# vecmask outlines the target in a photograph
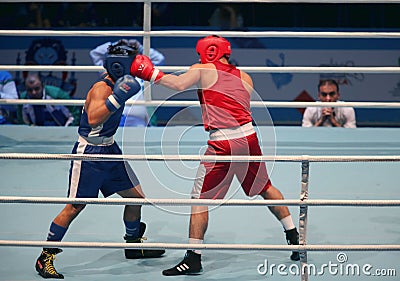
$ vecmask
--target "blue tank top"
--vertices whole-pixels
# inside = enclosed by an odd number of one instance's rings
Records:
[[[84,108],[83,110],[78,130],[79,135],[85,138],[98,137],[112,137],[116,132],[118,128],[124,108],[123,104],[119,109],[112,114],[110,116],[103,124],[94,128],[91,127],[88,122],[88,116]],[[96,83],[105,82],[112,90],[114,84],[108,79],[103,78]]]

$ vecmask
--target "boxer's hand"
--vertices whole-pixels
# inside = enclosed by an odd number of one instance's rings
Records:
[[[147,56],[141,55],[137,55],[134,60],[131,66],[130,71],[131,75],[135,76],[144,80],[152,82],[156,82],[164,76],[164,73],[158,69],[154,67],[153,63],[151,61]]]
[[[140,84],[136,80],[135,78],[130,75],[125,75],[117,80],[114,85],[113,94],[108,97],[105,102],[107,107],[111,112],[115,112],[122,105],[131,97],[137,93],[141,88]]]

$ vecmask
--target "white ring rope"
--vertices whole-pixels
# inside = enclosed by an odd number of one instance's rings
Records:
[[[312,0],[254,0],[250,2],[259,3],[319,3],[336,3],[340,4],[357,3],[399,3],[400,0],[318,0],[320,1]],[[214,1],[206,0],[120,0],[117,2],[144,2],[145,4],[158,3],[165,3],[176,2],[185,3],[183,2],[198,3],[221,2],[238,3],[249,2],[249,0],[212,0]],[[25,0],[4,0],[1,2],[6,2],[23,3],[27,2],[31,3],[33,1]],[[39,2],[49,3],[65,2],[65,0],[44,0]],[[103,2],[101,3],[109,2],[116,3],[112,0],[94,0],[90,2]],[[71,0],[70,2],[83,2],[80,0]]]
[[[399,3],[400,0],[318,0],[320,1],[312,0],[255,0],[250,2],[259,3],[319,3],[336,3],[340,4],[357,3],[382,3],[386,4],[393,3]],[[119,0],[120,3],[127,2],[135,2],[154,3],[163,3],[178,2],[182,3],[186,2],[195,3],[223,2],[236,3],[240,3],[249,2],[249,0],[212,0],[214,1],[206,0]],[[4,0],[1,2],[22,3],[28,2],[30,3],[33,1],[27,0]],[[65,2],[65,0],[44,0],[39,2],[49,3]],[[100,2],[104,3],[109,2],[116,3],[112,0],[94,0],[90,2]],[[71,0],[67,2],[83,2],[80,0]]]
[[[377,74],[388,73],[400,73],[400,67],[383,66],[381,67],[333,67],[329,66],[325,67],[300,67],[296,66],[274,67],[242,67],[237,68],[250,73],[373,73]],[[84,66],[52,65],[0,65],[0,70],[15,71],[68,71],[91,72],[98,71],[96,72],[104,71],[104,68],[99,66]],[[160,66],[159,69],[165,72],[172,72],[186,70],[190,67],[187,66]]]
[[[249,104],[253,107],[288,108],[320,107],[348,107],[371,108],[382,108],[391,109],[400,108],[400,102],[326,102],[322,103],[314,102],[290,102],[268,101],[253,101]],[[83,106],[86,101],[82,99],[78,100],[66,100],[62,99],[54,100],[15,99],[0,99],[0,104],[17,105],[31,104],[38,105],[58,105]],[[199,101],[173,101],[154,100],[150,101],[127,101],[125,105],[135,105],[158,106],[166,107],[185,106],[200,106]]]
[[[183,31],[179,30],[157,31],[129,31],[119,30],[111,31],[89,30],[6,30],[0,30],[0,36],[83,36],[87,37],[92,36],[111,36],[115,37],[138,36],[169,37],[201,37],[209,35],[210,33],[226,37],[272,37],[311,38],[382,38],[400,38],[400,32],[337,32],[318,32],[288,31],[216,31],[212,30],[208,31],[201,31],[187,30]]]
[[[259,250],[282,251],[292,251],[296,250],[301,251],[400,251],[400,245],[391,244],[385,245],[370,245],[372,244],[364,245],[295,245],[275,245],[253,244],[191,244],[169,243],[123,243],[101,242],[58,242],[36,241],[1,240],[0,241],[0,246],[37,247],[53,247],[76,248],[108,248],[119,249],[124,248],[147,249],[189,249],[228,250]]]
[[[37,153],[0,153],[0,159],[17,160],[75,160],[98,161],[123,161],[127,160],[142,161],[197,161],[220,162],[258,162],[265,161],[288,162],[299,162],[303,161],[314,162],[396,162],[400,161],[400,156],[394,155],[357,156],[342,155],[344,156],[313,156],[309,155],[291,156],[270,156],[266,155],[260,156],[223,156],[201,155],[113,155],[91,154],[59,154]]]
[[[400,207],[400,200],[324,200],[319,199],[305,200],[295,200],[291,199],[279,200],[255,200],[233,199],[228,200],[220,199],[213,200],[211,199],[161,199],[139,198],[75,198],[53,197],[29,197],[7,196],[0,196],[0,203],[13,203],[36,204],[82,204],[105,205],[155,205],[178,206],[192,206],[196,205],[207,206],[217,206],[221,205],[228,206],[326,206],[365,207]]]

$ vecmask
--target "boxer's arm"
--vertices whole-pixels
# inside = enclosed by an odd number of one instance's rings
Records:
[[[252,79],[250,75],[243,71],[241,71],[241,75],[242,83],[245,88],[249,93],[249,95],[251,95],[253,91],[253,83]]]
[[[104,82],[97,82],[92,88],[89,92],[86,99],[84,107],[86,112],[88,116],[88,122],[91,127],[96,127],[100,125],[106,121],[112,113],[108,109],[106,105],[106,101],[108,97],[112,94],[111,88]]]
[[[131,74],[144,80],[158,83],[166,87],[176,90],[184,90],[195,84],[200,81],[201,75],[201,68],[204,68],[204,66],[197,64],[191,66],[188,71],[180,75],[170,74],[166,75],[161,71],[154,66],[151,61],[148,57],[142,55],[138,55],[135,59],[131,66]]]
[[[197,64],[191,66],[188,71],[182,74],[178,75],[172,74],[164,75],[157,83],[161,85],[175,90],[182,91],[187,89],[196,84],[200,81],[201,75],[201,71],[200,66],[201,65]]]

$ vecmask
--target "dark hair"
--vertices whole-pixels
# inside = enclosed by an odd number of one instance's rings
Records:
[[[137,45],[129,44],[127,40],[120,40],[115,44],[113,44],[109,45],[108,50],[108,54],[113,55],[114,55],[135,56],[138,52],[138,47]]]
[[[339,92],[339,85],[336,80],[332,79],[322,79],[324,80],[320,80],[318,86],[318,92],[320,91],[320,87],[324,85],[335,85],[337,89],[337,92]]]

